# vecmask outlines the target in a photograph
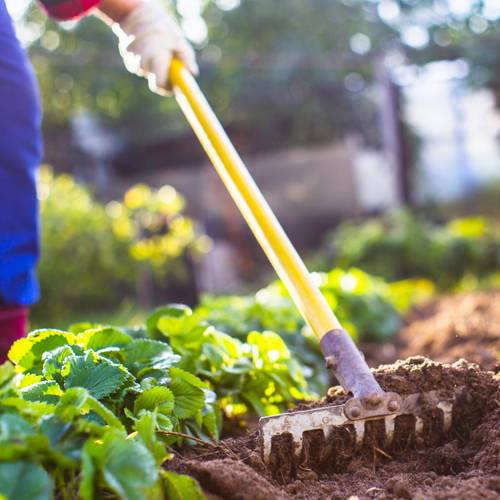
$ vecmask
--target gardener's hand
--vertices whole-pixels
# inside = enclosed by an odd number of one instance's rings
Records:
[[[172,90],[168,76],[172,58],[176,57],[181,60],[194,76],[199,75],[194,50],[185,38],[177,22],[155,1],[141,2],[129,13],[112,26],[119,39],[119,49],[128,70],[138,75],[148,78],[150,88],[155,92],[164,95],[170,95]],[[103,1],[100,6],[100,10],[105,11],[102,7]]]

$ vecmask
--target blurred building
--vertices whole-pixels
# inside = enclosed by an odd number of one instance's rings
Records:
[[[415,184],[415,196],[422,203],[427,201],[442,202],[451,201],[463,198],[481,186],[495,179],[500,179],[500,148],[498,141],[500,130],[500,114],[495,107],[495,100],[492,92],[486,88],[472,89],[466,84],[470,69],[469,62],[462,60],[454,61],[437,61],[422,67],[414,66],[402,66],[393,72],[392,78],[402,89],[405,100],[405,119],[420,139],[418,166],[418,177]]]

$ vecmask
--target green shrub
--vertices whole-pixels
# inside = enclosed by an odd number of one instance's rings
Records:
[[[32,308],[31,318],[34,325],[49,324],[60,327],[68,322],[77,315],[83,317],[90,312],[116,310],[125,298],[137,295],[136,284],[143,272],[150,273],[159,280],[179,281],[186,277],[186,269],[183,262],[184,254],[202,251],[206,237],[197,236],[192,220],[182,215],[184,204],[182,197],[171,186],[165,186],[157,192],[143,185],[136,186],[127,191],[122,202],[112,201],[106,205],[94,200],[86,187],[75,183],[68,174],[54,176],[49,168],[43,168],[38,188],[41,205],[42,231],[42,257],[38,271],[42,300]]]
[[[339,227],[332,239],[332,250],[335,264],[344,269],[355,266],[371,274],[380,276],[389,281],[420,277],[431,280],[440,290],[450,290],[457,286],[464,277],[468,275],[483,277],[500,268],[500,228],[490,219],[483,217],[473,217],[453,220],[445,225],[439,225],[412,215],[410,211],[403,210],[391,213],[379,218],[373,218],[361,223],[346,222]]]

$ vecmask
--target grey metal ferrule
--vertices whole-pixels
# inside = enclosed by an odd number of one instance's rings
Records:
[[[352,393],[354,397],[363,401],[363,406],[377,407],[380,403],[385,393],[377,382],[365,361],[363,356],[348,333],[343,329],[335,329],[324,335],[320,342],[320,347],[325,357],[327,366],[332,369],[346,393]]]

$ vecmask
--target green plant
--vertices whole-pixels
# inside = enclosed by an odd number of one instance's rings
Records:
[[[344,327],[356,341],[389,339],[397,333],[401,325],[401,313],[406,311],[411,304],[432,294],[434,286],[427,280],[407,280],[389,284],[380,278],[374,277],[356,268],[345,270],[336,268],[327,273],[312,273],[313,277],[330,306]],[[277,332],[284,337],[289,345],[293,345],[300,356],[306,346],[313,346],[313,352],[319,352],[316,341],[311,339],[312,335],[281,282],[275,282],[253,295],[244,296],[216,297],[209,295],[203,296],[196,313],[218,328],[240,338],[251,330],[269,330]],[[311,340],[302,345],[303,336]]]
[[[67,390],[76,387],[85,389],[97,403],[90,405],[89,418],[103,423],[112,418],[118,428],[131,432],[134,424],[146,413],[156,409],[158,429],[163,431],[186,432],[188,428],[198,435],[218,436],[220,426],[215,425],[221,420],[213,416],[217,410],[214,405],[215,396],[199,378],[175,366],[181,359],[167,343],[143,338],[134,339],[122,331],[111,327],[85,328],[90,325],[76,325],[71,333],[55,330],[38,330],[31,333],[25,338],[15,342],[9,352],[9,359],[16,363],[16,369],[20,374],[19,383],[24,399],[56,406]],[[165,440],[170,443],[177,439],[167,435]]]
[[[500,227],[492,220],[485,217],[471,217],[453,220],[445,225],[438,225],[428,220],[417,217],[407,210],[400,210],[378,218],[373,218],[359,224],[348,221],[339,227],[332,239],[333,252],[335,264],[344,269],[354,265],[367,272],[391,281],[420,277],[430,279],[440,290],[450,290],[457,286],[466,274],[484,278],[493,271],[500,269]]]
[[[184,200],[173,187],[165,186],[159,190],[153,190],[143,185],[135,186],[126,192],[123,201],[111,201],[106,206],[93,199],[87,187],[78,184],[67,174],[55,176],[49,168],[43,168],[38,185],[38,193],[41,200],[42,240],[43,253],[38,272],[41,291],[41,301],[32,308],[31,319],[35,325],[46,324],[61,327],[77,317],[84,318],[91,312],[116,310],[125,299],[136,295],[136,283],[145,272],[160,281],[178,282],[186,278],[187,271],[183,261],[185,255],[203,252],[207,238],[196,233],[193,221],[182,215]]]
[[[160,466],[169,456],[164,445],[180,444],[187,438],[218,441],[222,425],[222,409],[229,417],[253,410],[263,415],[284,411],[299,399],[312,397],[302,373],[302,366],[295,360],[279,335],[272,332],[250,332],[244,342],[216,330],[186,306],[170,305],[155,310],[144,325],[122,328],[81,323],[73,325],[68,331],[50,329],[36,330],[14,343],[9,352],[9,359],[15,363],[15,372],[9,361],[0,367],[0,498],[10,500],[48,500],[54,498],[92,500],[103,497],[125,500],[203,499],[199,485],[188,477],[164,471]]]
[[[200,316],[185,306],[171,305],[159,309],[152,314],[147,322],[148,333],[152,338],[167,341],[175,353],[182,356],[179,367],[200,377],[213,389],[227,415],[236,415],[252,410],[257,411],[261,416],[278,413],[291,407],[296,400],[307,399],[317,396],[311,389],[315,385],[306,383],[303,371],[309,371],[292,354],[280,336],[272,331],[259,332],[248,330],[241,340],[220,331],[211,326]]]
[[[160,500],[166,498],[181,498],[167,495],[172,488],[184,491],[187,498],[204,499],[198,484],[188,477],[164,472],[160,466],[169,455],[158,439],[155,431],[158,426],[158,407],[150,411],[144,411],[139,419],[132,424],[135,432],[128,434],[122,422],[102,403],[86,389],[82,387],[65,388],[60,394],[38,385],[36,391],[30,383],[37,377],[25,372],[20,384],[14,382],[14,369],[8,361],[0,369],[0,498],[7,500],[50,500],[54,497],[69,500],[93,500],[105,494],[107,498],[126,500]],[[41,347],[40,343],[52,342],[59,336],[52,336],[33,343]]]

